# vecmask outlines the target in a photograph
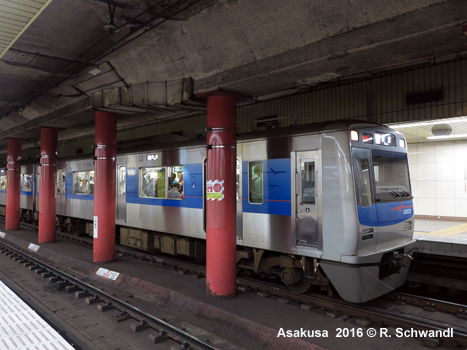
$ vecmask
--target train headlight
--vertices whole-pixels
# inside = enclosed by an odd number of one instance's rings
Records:
[[[403,138],[399,139],[399,145],[401,148],[405,148],[406,146],[406,144],[405,139],[401,139]]]
[[[358,131],[355,130],[351,130],[351,140],[354,141],[359,141],[359,135]]]

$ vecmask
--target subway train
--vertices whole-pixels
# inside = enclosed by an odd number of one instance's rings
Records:
[[[405,282],[414,247],[413,232],[413,204],[408,165],[406,140],[401,133],[381,125],[357,121],[343,121],[261,131],[240,135],[237,142],[237,167],[236,171],[237,193],[237,270],[282,282],[293,291],[303,293],[314,287],[330,294],[337,292],[346,301],[357,303],[368,301],[391,291]],[[191,257],[199,261],[205,260],[205,183],[206,145],[201,140],[160,144],[146,149],[119,151],[116,161],[116,210],[117,240],[122,244],[144,250]],[[57,160],[56,191],[57,230],[92,234],[94,179],[93,159]],[[23,164],[21,168],[21,221],[38,222],[39,168],[37,164]],[[0,176],[0,214],[4,214],[6,182],[6,175],[4,171]],[[173,196],[175,189],[180,195]]]

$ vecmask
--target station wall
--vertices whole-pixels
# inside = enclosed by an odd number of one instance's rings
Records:
[[[436,218],[467,220],[467,141],[451,141],[449,142],[441,142],[410,144],[408,145],[409,157],[409,166],[414,197],[414,211],[417,216]]]

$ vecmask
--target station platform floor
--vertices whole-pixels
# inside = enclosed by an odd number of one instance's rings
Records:
[[[0,331],[0,339],[1,349],[6,350],[50,349],[73,350],[74,348],[57,332],[32,309],[9,288],[0,280],[0,324],[2,325]]]
[[[110,263],[92,263],[92,248],[59,238],[53,243],[37,244],[37,232],[25,230],[7,231],[1,241],[27,251],[31,243],[40,247],[34,254],[50,262],[64,271],[80,278],[87,283],[104,288],[106,292],[143,303],[139,308],[156,308],[183,320],[186,325],[193,325],[214,333],[238,345],[238,349],[326,349],[341,350],[369,348],[379,350],[396,348],[401,350],[426,349],[422,344],[411,339],[401,338],[371,338],[367,337],[355,338],[337,338],[338,329],[358,327],[353,323],[330,317],[325,310],[304,311],[295,303],[283,304],[273,297],[265,298],[251,292],[238,292],[235,298],[224,300],[212,298],[206,295],[206,279],[183,275],[172,269],[125,256],[117,256],[115,261]],[[280,330],[328,330],[328,337],[300,338],[293,338],[278,336]],[[121,277],[115,283],[95,275],[100,267],[120,273]],[[437,229],[430,223],[420,223],[415,226],[421,233],[433,233]],[[96,349],[128,349],[118,344],[106,347],[96,347]],[[4,223],[0,223],[0,231],[4,232]],[[119,335],[111,334],[114,338]]]
[[[467,257],[467,222],[457,221],[447,221],[432,219],[428,220],[420,219],[415,219],[414,234],[414,239],[417,240],[416,247],[418,251],[435,254]]]

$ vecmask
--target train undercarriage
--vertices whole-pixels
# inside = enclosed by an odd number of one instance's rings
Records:
[[[237,252],[236,259],[238,272],[257,275],[263,278],[282,282],[291,290],[298,293],[304,293],[317,285],[323,291],[333,294],[329,281],[320,268],[318,259],[304,257],[241,246],[237,246]],[[117,225],[116,238],[120,244],[149,252],[158,252],[175,256],[185,256],[193,259],[197,262],[204,262],[206,258],[206,245],[204,240],[191,238]],[[93,236],[93,223],[87,220],[56,215],[56,231],[81,235]],[[38,225],[38,211],[21,209],[20,221]],[[5,209],[4,205],[0,209],[0,215],[4,214]]]

